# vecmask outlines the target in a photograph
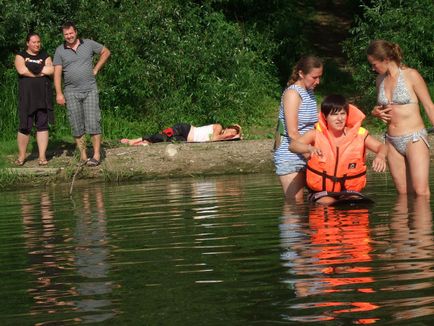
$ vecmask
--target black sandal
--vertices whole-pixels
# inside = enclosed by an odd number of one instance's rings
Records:
[[[89,159],[86,163],[87,166],[91,167],[95,167],[99,165],[100,165],[100,161],[99,161],[94,158],[90,158],[92,159]]]

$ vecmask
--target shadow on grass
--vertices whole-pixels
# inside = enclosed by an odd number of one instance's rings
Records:
[[[79,160],[79,154],[76,148],[76,144],[68,141],[58,139],[60,140],[50,140],[48,146],[46,154],[47,160],[49,161],[57,157],[63,157],[71,159]],[[38,158],[38,148],[36,140],[32,140],[32,149],[26,161],[37,160]],[[102,144],[101,149],[101,159],[104,159],[106,156],[106,148],[110,148],[114,147],[114,142],[108,142]],[[89,140],[87,143],[87,153],[90,159],[93,155],[93,149],[92,145]]]
[[[68,160],[74,160],[79,161],[79,154],[76,148],[75,142],[64,139],[50,139],[48,145],[46,156],[49,162],[54,159],[62,157]],[[18,155],[18,150],[16,140],[9,140],[0,142],[0,168],[4,168],[14,166],[14,162]],[[37,161],[39,156],[37,143],[34,135],[32,134],[27,150],[28,156],[26,157],[26,161]],[[101,160],[105,159],[106,155],[106,150],[112,148],[119,146],[119,141],[115,140],[104,140],[104,141],[101,147]],[[92,144],[90,140],[87,141],[87,151],[88,157],[93,157],[93,151]]]

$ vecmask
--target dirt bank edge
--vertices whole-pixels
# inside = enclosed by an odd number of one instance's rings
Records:
[[[274,140],[269,139],[261,140],[247,140],[227,142],[207,143],[183,143],[171,144],[163,143],[150,145],[143,147],[135,147],[121,146],[112,148],[104,147],[103,152],[103,159],[101,165],[97,167],[78,167],[77,157],[70,152],[65,151],[50,158],[49,167],[39,167],[36,159],[29,160],[23,167],[15,167],[2,170],[4,176],[7,172],[12,176],[6,180],[4,187],[26,184],[32,185],[70,183],[74,176],[77,183],[88,182],[120,182],[161,178],[194,177],[218,175],[258,173],[274,173],[273,155],[272,151]],[[434,147],[434,136],[430,133],[429,138],[430,145]],[[374,156],[369,152],[368,161]],[[14,157],[10,156],[10,161],[13,162]],[[376,136],[379,140],[382,136]],[[433,152],[430,159],[433,160]]]
[[[3,172],[11,175],[12,184],[44,184],[70,182],[75,174],[75,180],[112,181],[118,182],[132,180],[142,180],[158,178],[167,178],[250,173],[271,173],[275,170],[272,158],[273,139],[247,140],[227,142],[205,143],[179,143],[171,144],[163,143],[137,147],[122,146],[103,149],[103,157],[100,167],[79,167],[76,156],[66,151],[59,155],[51,156],[48,167],[39,167],[36,159],[28,160],[23,167],[15,167],[4,169]],[[11,163],[14,157],[10,157]]]

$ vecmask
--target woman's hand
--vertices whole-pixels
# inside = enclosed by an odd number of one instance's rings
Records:
[[[387,104],[389,105],[383,106],[379,105],[375,106],[371,113],[374,116],[382,120],[383,122],[388,123],[391,121],[391,112],[392,108],[391,104]]]

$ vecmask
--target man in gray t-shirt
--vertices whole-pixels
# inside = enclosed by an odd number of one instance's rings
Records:
[[[89,166],[96,166],[100,164],[101,130],[101,115],[99,105],[99,99],[97,86],[95,77],[110,56],[110,52],[108,48],[90,39],[79,39],[77,36],[77,30],[73,22],[68,22],[62,25],[63,35],[65,42],[56,49],[53,61],[54,69],[54,82],[56,93],[56,100],[59,105],[66,105],[68,112],[68,116],[72,131],[77,147],[80,152],[80,157],[81,161]],[[87,133],[91,136],[94,153],[92,158],[88,160],[85,137]],[[93,55],[99,55],[99,58],[95,66],[93,66]],[[62,74],[64,79],[64,90],[62,90]]]

